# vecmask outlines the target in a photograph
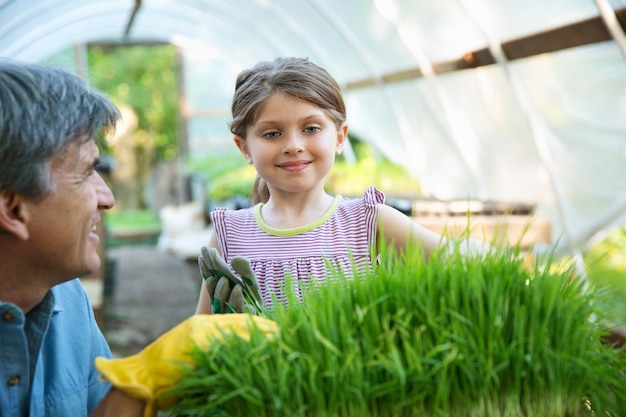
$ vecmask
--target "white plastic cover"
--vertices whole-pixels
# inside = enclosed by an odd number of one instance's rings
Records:
[[[367,78],[375,81],[369,88],[345,89],[351,130],[380,149],[388,157],[409,167],[420,179],[428,196],[445,199],[476,199],[537,204],[537,215],[552,222],[553,240],[561,251],[576,251],[607,230],[626,223],[626,64],[624,51],[616,41],[602,42],[519,60],[434,76],[431,63],[455,59],[470,51],[496,46],[500,43],[600,15],[599,3],[606,3],[616,10],[626,7],[626,1],[554,0],[195,0],[142,0],[127,37],[123,37],[136,2],[131,0],[0,0],[0,55],[27,61],[49,61],[54,57],[66,66],[76,65],[73,47],[91,42],[158,41],[175,43],[183,50],[187,100],[191,110],[207,110],[188,120],[189,148],[198,153],[231,140],[226,127],[234,77],[242,68],[282,55],[306,56],[329,70],[342,85]],[[383,75],[418,67],[426,76],[396,83],[383,83]]]

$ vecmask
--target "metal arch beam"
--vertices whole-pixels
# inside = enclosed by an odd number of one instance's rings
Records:
[[[4,36],[0,35],[0,39],[5,39],[5,42],[0,41],[0,55],[31,60],[39,60],[44,58],[65,47],[71,46],[75,44],[76,36],[69,33],[69,29],[76,20],[68,20],[66,15],[61,14],[53,16],[47,20],[47,26],[39,25],[31,29],[27,24],[29,30],[18,32],[19,39],[11,39],[15,36]],[[55,40],[54,45],[55,49],[49,45],[44,48],[41,47],[41,40],[50,39],[51,32],[56,32],[58,37]],[[110,19],[107,24],[107,31],[109,32],[117,28],[122,26],[122,20],[119,18],[119,25],[111,24],[111,21],[116,19]],[[94,29],[98,29],[97,25],[94,27],[89,27],[90,30],[82,34],[84,40],[89,39],[89,34],[94,32]],[[108,10],[104,10],[110,14],[115,13]],[[66,32],[62,37],[59,33]]]
[[[165,9],[159,2],[156,7],[148,7],[146,3],[142,4],[141,0],[136,0],[131,15],[126,24],[123,36],[119,38],[121,42],[128,42],[131,37],[131,29],[136,28],[138,24],[137,18],[140,6],[143,17],[162,10],[165,17],[174,19],[178,15],[181,21],[202,23],[206,24],[207,20],[212,21],[211,25],[225,25],[224,21],[215,19],[211,10],[219,11],[235,21],[241,21],[247,27],[256,29],[250,31],[255,36],[262,39],[279,54],[285,54],[292,50],[282,39],[261,27],[259,23],[247,15],[242,15],[235,7],[225,3],[217,4],[207,4],[207,9],[195,6],[191,3],[180,2],[176,4],[175,11]],[[56,0],[47,0],[33,6],[16,15],[0,28],[0,40],[4,32],[8,35],[13,31],[33,20],[45,10],[49,11],[54,8]],[[102,1],[86,3],[76,1],[76,6],[72,10],[81,9],[85,11],[96,10],[98,14],[106,12],[110,14],[116,12],[127,13],[126,5],[119,2]],[[331,59],[326,51],[314,37],[303,31],[296,35],[311,51],[324,60]],[[274,7],[275,16],[287,27],[294,24],[287,25],[288,15],[284,10]],[[61,27],[70,23],[68,18],[73,15],[63,14],[52,19]],[[13,48],[9,47],[9,55],[14,54],[22,48],[14,43]],[[40,26],[36,32],[42,33],[48,30],[48,26]],[[121,36],[119,32],[111,32],[111,38],[116,39]],[[185,36],[194,37],[190,32],[180,31]],[[31,35],[30,39],[43,39],[43,34],[37,37]],[[64,6],[68,7],[67,1]]]
[[[142,0],[135,0],[135,5],[134,5],[125,30],[124,35],[124,39],[128,38],[131,29],[134,22],[136,16],[142,4]]]
[[[0,26],[0,39],[5,39],[9,37],[11,33],[15,32],[18,28],[22,26],[27,22],[34,20],[40,13],[53,9],[60,4],[56,0],[45,0],[34,4],[27,8],[20,9],[20,13],[16,13],[9,17],[11,17]]]
[[[205,23],[209,20],[213,26],[224,26],[225,22],[216,18],[210,13],[195,8],[183,7],[178,3],[174,13],[162,13],[165,18],[177,22],[177,27],[185,27],[189,25],[180,25],[180,21]],[[10,56],[17,55],[27,46],[32,45],[47,36],[52,27],[41,25],[28,32],[29,36],[21,38],[21,42],[8,45],[0,54]],[[96,11],[98,16],[94,16],[91,20],[97,22],[102,14],[111,14],[117,12],[121,15],[125,15],[127,9],[122,9],[121,4],[117,4],[118,8],[112,8],[110,2],[103,1],[95,2],[85,5],[77,0],[78,6],[71,10],[82,9],[86,11]],[[0,40],[4,32],[10,32],[26,25],[29,21],[33,20],[42,9],[37,7],[33,7],[14,17],[10,20],[11,24],[0,29]],[[279,51],[288,51],[288,46],[277,37],[267,31],[259,31],[259,38],[264,39],[269,46]],[[71,25],[73,21],[79,20],[70,15],[59,13],[49,21],[56,23],[51,29],[56,29]],[[121,35],[116,26],[111,26],[109,19],[107,25],[111,27],[109,31],[112,39],[118,39],[122,42]],[[41,2],[41,7],[46,9],[52,6],[53,1]],[[151,10],[153,14],[155,9],[147,9],[143,6],[144,15],[150,16]],[[185,36],[193,37],[194,33],[181,31],[177,32]],[[93,39],[83,32],[84,39]],[[73,35],[72,40],[76,42],[77,38]],[[232,10],[226,13],[233,14]]]
[[[620,23],[615,12],[610,4],[607,0],[595,0],[601,15],[601,17],[612,37],[621,49],[623,55],[626,57],[626,37],[624,27]]]

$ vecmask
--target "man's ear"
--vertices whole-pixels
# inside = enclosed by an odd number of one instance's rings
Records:
[[[252,158],[248,149],[246,142],[244,138],[238,135],[235,135],[233,139],[236,145],[244,157],[245,157],[249,164],[253,164]]]
[[[0,191],[0,233],[7,233],[15,236],[19,239],[24,240],[28,239],[28,229],[26,221],[26,211],[25,202],[20,194],[9,191]]]

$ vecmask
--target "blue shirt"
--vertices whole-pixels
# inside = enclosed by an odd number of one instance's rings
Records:
[[[95,356],[111,357],[111,351],[95,320],[91,304],[78,279],[54,286],[40,304],[25,315],[16,305],[0,301],[0,416],[8,417],[86,417],[108,392],[110,385],[99,380],[94,364]]]

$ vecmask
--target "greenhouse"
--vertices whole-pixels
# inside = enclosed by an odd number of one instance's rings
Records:
[[[241,197],[251,186],[250,170],[234,145],[229,127],[236,74],[261,62],[283,57],[302,57],[322,66],[338,81],[346,103],[349,135],[334,179],[346,176],[330,190],[359,197],[370,181],[385,193],[387,202],[436,232],[474,226],[477,237],[495,238],[501,224],[511,247],[517,244],[535,260],[547,255],[568,261],[583,279],[604,273],[605,279],[595,282],[615,289],[604,299],[615,324],[626,325],[626,109],[626,0],[56,0],[0,0],[0,57],[58,67],[80,75],[112,97],[124,115],[124,126],[110,145],[113,152],[145,145],[141,154],[116,156],[111,169],[128,180],[115,191],[120,207],[161,209],[166,204],[152,193],[155,181],[164,180],[171,165],[183,174],[164,187],[180,203],[202,200],[204,215],[220,201],[206,201],[208,191],[214,198]],[[135,129],[134,142],[123,143],[126,126]],[[134,171],[125,170],[124,161],[133,161]],[[136,87],[125,79],[136,73]],[[363,174],[374,164],[375,175]]]
[[[304,56],[326,68],[344,87],[351,131],[376,147],[389,159],[408,168],[419,179],[424,195],[436,198],[528,203],[536,206],[536,215],[550,220],[552,241],[567,252],[579,251],[611,229],[623,225],[626,217],[625,64],[626,42],[623,29],[626,5],[618,0],[607,1],[573,0],[552,2],[478,1],[285,1],[47,1],[25,2],[7,0],[0,4],[0,55],[30,61],[48,61],[55,57],[60,66],[72,66],[78,72],[85,71],[84,48],[91,43],[127,43],[166,42],[177,46],[181,55],[188,153],[196,153],[228,139],[225,130],[235,73],[255,63],[279,56]]]

